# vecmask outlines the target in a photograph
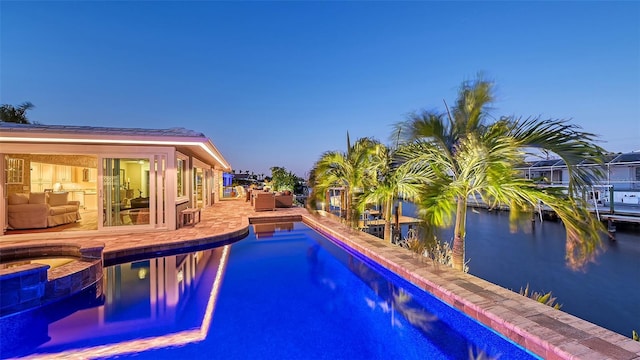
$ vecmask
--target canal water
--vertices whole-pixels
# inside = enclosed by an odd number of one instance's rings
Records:
[[[527,229],[520,229],[514,233],[510,232],[508,212],[489,212],[485,210],[468,211],[467,223],[466,252],[470,274],[517,292],[528,284],[531,291],[551,292],[562,306],[561,310],[626,336],[630,337],[633,329],[640,332],[640,227],[629,224],[625,227],[618,223],[615,242],[603,238],[603,250],[594,263],[589,264],[583,271],[575,271],[568,268],[565,262],[565,231],[561,222],[546,220],[542,222],[538,219],[535,224]],[[415,216],[415,205],[404,202],[402,213],[408,216]],[[453,229],[446,229],[440,236],[441,240],[452,241]]]

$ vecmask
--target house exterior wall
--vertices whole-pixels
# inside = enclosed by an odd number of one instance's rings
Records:
[[[569,172],[567,168],[561,168],[559,172],[560,174],[560,183],[567,185],[568,183],[569,176]]]
[[[79,208],[85,211],[95,211],[98,219],[96,227],[100,230],[142,230],[153,227],[163,229],[175,229],[177,223],[176,206],[196,206],[193,201],[198,200],[197,206],[209,206],[219,199],[221,169],[232,169],[212,142],[201,133],[183,128],[160,129],[120,128],[81,126],[70,128],[66,126],[54,125],[0,123],[0,166],[7,180],[0,183],[0,229],[6,229],[8,218],[8,194],[13,193],[52,191],[67,191],[70,197],[78,196],[94,206]],[[202,180],[198,198],[194,198],[194,167],[198,167],[197,178]],[[175,157],[180,157],[180,171],[175,170],[178,162]],[[22,227],[12,221],[15,227]],[[95,224],[91,220],[89,228]],[[7,161],[5,155],[13,160]]]
[[[628,153],[624,161],[611,162],[618,157],[618,155],[610,157],[610,160],[603,165],[589,164],[579,165],[584,167],[585,170],[595,172],[600,171],[601,178],[591,187],[581,190],[583,194],[588,201],[600,201],[603,205],[610,201],[616,203],[633,204],[631,205],[640,204],[640,162],[629,155],[634,153]],[[531,179],[535,182],[542,185],[552,185],[567,186],[569,178],[569,170],[565,165],[551,166],[536,166],[534,162],[529,165],[517,168],[523,178]],[[551,171],[553,168],[553,176]]]
[[[0,236],[4,235],[4,230],[7,226],[7,222],[8,214],[7,216],[8,197],[6,193],[6,187],[0,184]],[[6,169],[5,164],[5,158],[4,154],[0,153],[0,169]],[[3,183],[6,182],[2,178]]]
[[[167,159],[163,180],[166,188],[164,195],[158,198],[165,200],[167,212],[165,218],[167,229],[171,230],[175,229],[177,224],[176,207],[176,196],[175,192],[176,182],[175,158],[176,154],[175,148],[169,147],[121,146],[93,145],[56,145],[55,149],[43,144],[30,144],[14,143],[3,145],[1,156],[2,160],[2,169],[4,169],[4,157],[23,159],[24,163],[22,184],[8,184],[2,188],[2,197],[0,216],[2,228],[6,228],[7,194],[31,192],[31,163],[36,162],[57,165],[55,164],[98,169],[98,156],[120,158],[149,158],[153,161],[158,158]],[[99,192],[101,182],[98,178],[88,185]],[[139,174],[133,171],[125,171],[133,183]],[[218,181],[212,182],[211,193],[218,195]],[[77,179],[78,175],[74,173],[74,183],[84,179]],[[204,163],[194,158],[189,163],[196,162],[202,164]],[[114,228],[104,228],[111,232]],[[190,186],[188,191],[193,191]]]
[[[636,166],[631,166],[624,164],[617,165],[612,163],[609,169],[609,182],[614,186],[615,190],[627,190],[640,189],[639,183],[636,177]]]
[[[530,173],[531,179],[535,181],[540,183],[558,185],[563,184],[564,179],[567,179],[565,172],[567,170],[559,167],[555,168],[542,167],[538,169],[532,168],[530,172],[525,172],[528,174]]]

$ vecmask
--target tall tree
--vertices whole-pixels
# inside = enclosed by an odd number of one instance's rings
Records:
[[[374,203],[382,205],[382,217],[385,222],[383,239],[392,243],[391,225],[393,204],[400,198],[415,201],[419,196],[421,187],[419,179],[414,178],[408,167],[399,167],[395,157],[395,150],[381,144],[377,144],[370,162],[370,169],[374,175],[370,184],[364,188],[363,203]]]
[[[26,115],[26,111],[34,108],[35,106],[29,102],[25,102],[21,104],[16,108],[12,105],[8,104],[4,104],[0,106],[0,121],[7,122],[23,124],[29,124],[30,122]]]
[[[344,208],[346,212],[346,221],[353,225],[357,223],[362,206],[358,200],[363,192],[364,187],[374,175],[370,167],[371,158],[375,153],[378,142],[369,138],[362,138],[351,144],[347,133],[347,152],[331,151],[325,152],[318,161],[314,164],[309,181],[315,201],[323,201],[326,193],[331,187],[340,187],[344,193],[346,201]]]
[[[297,176],[291,172],[286,170],[286,168],[282,167],[271,167],[272,177],[272,182],[273,190],[278,191],[283,191],[288,190],[293,192],[297,181]]]
[[[602,224],[589,214],[583,199],[578,195],[576,189],[592,182],[598,174],[576,166],[583,158],[599,161],[605,151],[594,143],[595,136],[564,120],[532,118],[503,118],[486,125],[489,107],[493,100],[492,83],[479,78],[475,81],[463,83],[459,90],[457,99],[453,108],[440,113],[428,111],[410,115],[405,122],[397,124],[397,128],[401,133],[405,143],[397,150],[405,168],[423,183],[424,189],[417,203],[421,217],[429,224],[442,227],[454,224],[453,257],[454,268],[462,270],[465,264],[466,215],[469,198],[479,197],[486,203],[492,205],[505,204],[509,205],[512,224],[516,224],[520,214],[530,212],[540,201],[550,207],[564,223],[566,230],[567,263],[574,268],[579,268],[595,257],[600,245],[600,232],[604,230]],[[556,187],[539,187],[531,180],[522,178],[516,169],[535,149],[549,151],[564,160],[569,169],[569,190]]]

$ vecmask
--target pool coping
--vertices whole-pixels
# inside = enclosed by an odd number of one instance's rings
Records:
[[[103,261],[101,256],[105,244],[95,241],[81,243],[74,242],[65,242],[53,244],[45,244],[37,243],[2,247],[0,254],[0,263],[9,263],[19,261],[29,261],[31,262],[0,269],[0,315],[6,316],[54,302],[95,286],[97,298],[102,295]],[[53,268],[43,263],[38,263],[38,259],[48,257],[67,257],[74,260]]]

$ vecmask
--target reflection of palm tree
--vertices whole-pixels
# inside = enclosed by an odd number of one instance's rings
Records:
[[[550,207],[565,224],[567,257],[571,267],[580,267],[592,259],[600,244],[599,232],[604,232],[603,225],[588,213],[588,208],[580,196],[576,196],[576,188],[591,182],[595,176],[590,170],[572,165],[588,158],[600,163],[603,149],[593,143],[594,135],[580,131],[579,127],[567,124],[564,120],[552,120],[503,118],[489,125],[484,124],[489,104],[493,101],[492,83],[481,80],[462,84],[455,106],[443,113],[424,112],[410,116],[407,121],[398,125],[399,130],[403,133],[405,141],[398,151],[404,163],[416,179],[420,179],[425,187],[417,204],[421,215],[431,226],[446,227],[454,223],[453,267],[462,271],[465,262],[464,256],[467,204],[469,197],[480,196],[484,202],[491,205],[508,204],[514,221],[519,214],[530,212],[539,201]],[[523,179],[516,169],[529,153],[531,149],[546,149],[558,155],[567,165],[569,173],[569,190],[567,195],[563,189],[550,187],[541,188],[528,179]]]
[[[349,255],[349,260],[348,264],[353,273],[355,274],[363,281],[373,290],[376,295],[380,296],[379,289],[380,291],[378,279],[380,279],[380,275],[364,263],[351,255]]]
[[[432,323],[438,321],[438,317],[436,315],[429,313],[423,309],[412,306],[411,303],[412,298],[411,295],[401,288],[398,289],[392,293],[392,303],[396,310],[410,323],[415,327],[422,329],[425,333],[431,331],[432,327]]]
[[[335,290],[337,286],[333,279],[324,275],[323,270],[323,266],[322,262],[318,258],[318,254],[320,249],[320,245],[314,244],[309,247],[307,251],[307,258],[310,265],[310,277],[311,283],[317,284],[321,284],[331,290]]]
[[[478,348],[477,346],[469,346],[468,351],[468,359],[471,360],[495,360],[499,359],[501,355],[500,354],[494,355],[496,356],[491,356],[487,354],[486,350]]]
[[[318,258],[319,245],[315,244],[310,246],[307,250],[307,259],[309,263],[310,267],[310,277],[312,282],[315,283],[317,280],[321,271],[319,263]]]
[[[355,257],[349,255],[349,267],[359,278],[365,282],[382,301],[378,304],[385,313],[392,312],[392,318],[391,320],[394,327],[400,325],[393,315],[396,312],[400,313],[407,321],[415,327],[427,332],[431,331],[433,322],[438,321],[438,317],[430,313],[419,305],[412,302],[412,296],[405,290],[393,284],[377,272]],[[369,299],[364,299],[371,308],[375,308],[375,303]],[[386,292],[381,292],[384,288]]]

